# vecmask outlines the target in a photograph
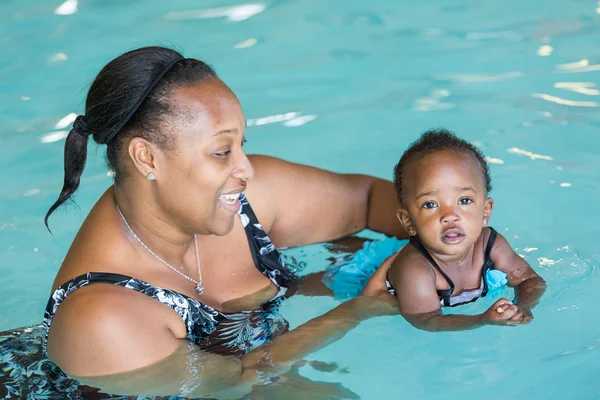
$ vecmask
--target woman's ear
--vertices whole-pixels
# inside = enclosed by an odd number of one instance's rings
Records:
[[[415,230],[411,220],[406,209],[400,208],[397,212],[397,217],[407,233],[411,236],[415,236],[416,234],[416,230]]]
[[[156,158],[153,152],[157,150],[153,145],[153,144],[140,137],[135,137],[130,140],[128,147],[128,153],[136,169],[145,177],[150,180],[156,179],[157,174],[155,162]]]
[[[485,202],[484,211],[483,223],[483,227],[487,226],[489,219],[490,219],[494,204],[494,202],[493,198],[489,197],[488,197]]]

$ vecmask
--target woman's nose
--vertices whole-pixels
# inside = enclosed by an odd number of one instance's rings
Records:
[[[245,181],[251,180],[254,176],[254,169],[250,161],[246,155],[242,154],[237,166],[233,171],[232,174],[233,177]]]

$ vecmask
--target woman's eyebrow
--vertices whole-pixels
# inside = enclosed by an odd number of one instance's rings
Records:
[[[212,136],[215,137],[225,134],[236,134],[239,132],[237,128],[232,128],[234,129],[227,129],[221,130],[217,132]]]

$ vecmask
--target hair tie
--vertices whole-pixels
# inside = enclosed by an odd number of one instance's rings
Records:
[[[92,133],[88,125],[85,120],[83,115],[78,115],[73,124],[73,130],[78,134],[86,138],[92,134]]]
[[[162,78],[169,72],[176,63],[184,59],[185,58],[180,56],[172,60],[154,79],[148,86],[145,91],[140,97],[133,107],[130,110],[126,116],[117,126],[112,132],[111,134],[107,136],[103,143],[108,144],[112,141],[131,118],[135,112],[136,112],[143,102],[149,95]]]

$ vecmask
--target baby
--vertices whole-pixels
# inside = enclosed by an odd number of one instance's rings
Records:
[[[505,238],[487,225],[495,202],[487,195],[491,189],[491,180],[487,164],[481,152],[471,144],[446,130],[432,130],[425,133],[405,151],[395,168],[394,181],[401,207],[396,215],[410,236],[410,242],[399,251],[387,273],[386,288],[379,288],[396,297],[401,314],[415,327],[429,331],[465,330],[487,325],[515,325],[529,323],[533,317],[531,311],[545,290],[545,282],[528,264],[525,260],[515,253]],[[451,307],[475,301],[506,282],[515,289],[515,302],[501,298],[481,315],[443,315],[440,307]],[[333,271],[323,280],[333,289],[344,286],[342,280],[348,281],[349,275],[347,271]],[[355,280],[364,280],[364,274],[372,275],[378,263],[363,267],[353,263],[353,273],[358,269],[369,269],[355,274]],[[372,288],[375,278],[368,282]],[[336,272],[341,279],[336,283]]]
[[[526,261],[514,252],[505,238],[487,225],[495,202],[487,195],[491,189],[491,179],[485,158],[476,147],[445,130],[427,131],[404,153],[395,169],[394,182],[402,208],[398,212],[398,218],[411,237],[410,244],[400,251],[388,272],[386,284],[389,292],[397,297],[401,314],[415,327],[429,331],[470,329],[489,324],[525,324],[532,319],[531,309],[536,305],[545,288],[545,281],[536,274]],[[504,272],[509,285],[515,287],[516,299],[514,304],[505,298],[500,299],[481,315],[442,315],[440,306],[454,306],[474,301],[487,294],[489,281],[494,279],[493,270]]]

